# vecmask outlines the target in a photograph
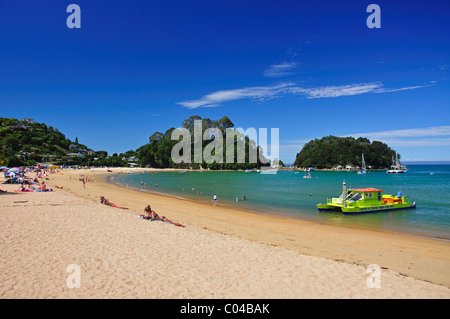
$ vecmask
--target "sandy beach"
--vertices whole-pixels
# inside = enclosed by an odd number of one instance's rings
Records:
[[[133,190],[106,183],[105,177],[121,171],[125,173],[131,169],[113,169],[114,173],[107,173],[105,169],[91,170],[66,170],[49,175],[46,182],[53,192],[15,193],[19,185],[0,184],[0,188],[9,192],[1,194],[0,213],[1,224],[0,243],[2,254],[0,273],[0,297],[4,299],[29,298],[301,298],[450,298],[450,242],[401,234],[318,223],[280,216],[233,209],[225,206],[201,203],[152,193]],[[149,203],[158,214],[188,226],[183,228],[159,221],[151,221],[137,218]],[[377,265],[381,268],[379,288],[371,288],[367,285],[369,265]],[[80,288],[69,288],[70,264],[80,268]],[[125,210],[99,204],[101,194],[117,205],[129,208]],[[94,180],[84,185],[77,178],[81,173]]]

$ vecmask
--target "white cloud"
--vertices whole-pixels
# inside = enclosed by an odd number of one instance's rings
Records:
[[[435,146],[450,146],[450,138],[436,138],[434,139],[416,139],[412,140],[392,139],[384,139],[383,142],[391,146],[417,147],[426,146],[426,147]]]
[[[193,109],[200,107],[215,107],[222,103],[233,100],[245,99],[248,98],[248,99],[265,100],[273,98],[280,94],[286,93],[286,89],[293,85],[292,83],[283,83],[276,85],[272,86],[260,87],[251,87],[239,89],[227,90],[222,90],[211,93],[205,96],[198,100],[193,100],[177,103],[183,106],[188,108]]]
[[[300,88],[302,87],[293,88],[293,91],[304,95],[310,99],[321,98],[325,98],[345,96],[350,96],[363,94],[370,93],[386,93],[393,92],[416,89],[426,87],[432,85],[432,84],[391,89],[384,88],[382,82],[372,82],[368,83],[361,83],[339,86],[326,86],[314,88]]]
[[[372,83],[363,83],[355,84],[340,86],[328,86],[313,88],[303,89],[305,88],[296,88],[299,94],[303,94],[309,99],[334,97],[347,96],[358,95],[368,93],[374,93],[382,88],[382,84],[377,82]]]
[[[438,127],[417,128],[411,129],[395,130],[376,132],[372,132],[352,134],[345,136],[361,137],[365,137],[371,140],[376,140],[381,141],[391,146],[419,147],[422,146],[450,146],[450,126],[436,126]]]
[[[297,62],[285,62],[277,64],[271,65],[268,69],[264,71],[264,77],[275,78],[288,76],[293,74],[292,69],[293,69],[297,66]]]
[[[434,83],[424,85],[390,89],[384,88],[381,82],[360,83],[338,86],[325,86],[313,88],[306,88],[294,85],[296,84],[289,82],[272,86],[252,87],[244,88],[240,89],[224,90],[217,91],[204,96],[197,100],[192,100],[176,103],[188,108],[193,109],[200,107],[216,107],[222,103],[229,101],[249,98],[262,101],[285,95],[302,95],[309,99],[326,98],[332,98],[344,96],[350,96],[371,93],[385,93],[416,89],[434,85]]]
[[[398,130],[394,130],[378,132],[365,133],[361,133],[350,135],[346,136],[361,136],[366,137],[370,139],[395,138],[402,137],[419,137],[442,136],[450,136],[450,126],[436,126],[438,127],[419,128]]]

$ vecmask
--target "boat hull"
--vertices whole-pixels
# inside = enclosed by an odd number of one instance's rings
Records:
[[[342,213],[347,215],[354,214],[373,213],[380,212],[397,210],[410,209],[416,208],[416,204],[414,203],[412,204],[402,204],[390,205],[386,205],[371,207],[356,207],[344,208],[342,209]]]
[[[389,170],[385,173],[392,174],[406,173],[406,170]]]
[[[340,205],[317,204],[317,207],[320,212],[329,211],[334,211],[341,212],[348,215],[353,214],[373,213],[380,212],[398,210],[408,209],[412,209],[416,208],[416,203],[405,203],[403,204],[385,204],[377,206],[358,207],[354,207],[350,206],[345,208]]]

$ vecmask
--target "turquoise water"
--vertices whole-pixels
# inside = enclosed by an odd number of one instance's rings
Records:
[[[256,172],[230,171],[222,172],[210,171],[164,172],[115,175],[113,181],[128,187],[162,193],[212,203],[213,195],[217,195],[220,204],[242,208],[291,216],[318,221],[326,221],[332,223],[353,225],[441,238],[450,239],[450,165],[410,165],[407,174],[388,174],[384,171],[370,171],[364,175],[359,175],[355,172],[312,172],[310,180],[303,178],[305,172],[280,171],[276,174],[261,174]],[[384,194],[396,194],[399,190],[418,204],[416,209],[354,215],[344,215],[340,213],[330,212],[319,213],[315,204],[326,202],[326,198],[340,195],[344,178],[349,188],[371,187],[384,189]],[[247,200],[236,201],[236,197],[241,200],[244,194]],[[140,185],[143,181],[147,185]]]

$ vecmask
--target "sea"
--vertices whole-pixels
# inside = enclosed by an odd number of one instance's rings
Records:
[[[109,180],[124,187],[170,195],[181,198],[213,204],[213,196],[216,195],[218,199],[217,205],[222,205],[264,213],[268,213],[345,226],[351,226],[411,234],[446,240],[450,240],[450,165],[408,165],[408,172],[400,174],[388,174],[383,170],[368,170],[366,174],[360,176],[354,171],[311,171],[311,178],[303,178],[307,174],[302,171],[279,170],[276,174],[264,174],[254,171],[188,171],[147,172],[109,176]],[[316,206],[319,203],[326,203],[327,197],[337,197],[341,194],[344,179],[348,188],[362,188],[371,187],[385,190],[384,194],[396,195],[400,190],[404,196],[410,196],[411,202],[416,202],[416,208],[403,210],[351,215],[344,215],[338,212],[319,212]]]

